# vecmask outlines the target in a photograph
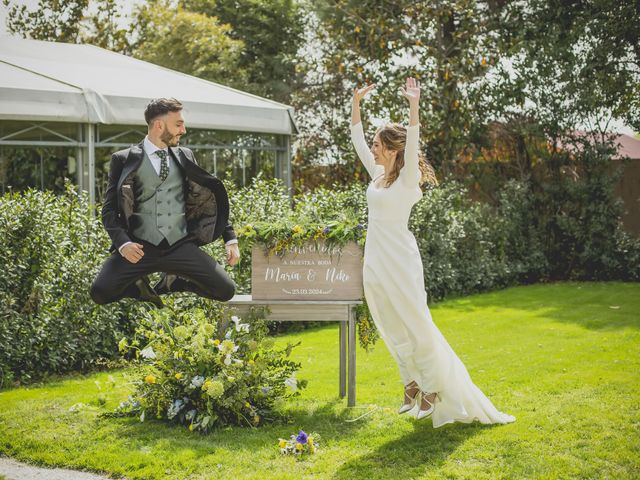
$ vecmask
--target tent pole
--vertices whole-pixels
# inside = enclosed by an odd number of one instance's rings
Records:
[[[88,122],[85,126],[86,147],[88,163],[89,189],[89,203],[94,206],[96,202],[95,195],[95,185],[96,181],[95,170],[95,148],[94,125],[89,123]]]
[[[83,148],[78,146],[76,149],[76,168],[77,182],[79,191],[86,189],[84,178],[84,164]],[[78,123],[77,128],[77,138],[80,142],[82,138],[82,125]]]

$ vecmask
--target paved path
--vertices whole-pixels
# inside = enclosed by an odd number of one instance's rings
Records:
[[[49,468],[43,468],[24,463],[5,457],[0,457],[0,479],[3,475],[7,480],[108,480],[108,477],[99,475],[94,473],[76,471],[58,468],[53,469]]]

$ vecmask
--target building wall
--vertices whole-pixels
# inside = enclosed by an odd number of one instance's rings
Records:
[[[622,167],[623,171],[616,187],[616,192],[624,202],[624,208],[623,221],[625,229],[636,237],[640,238],[640,159],[632,159],[624,162]],[[619,160],[613,161],[618,165]]]

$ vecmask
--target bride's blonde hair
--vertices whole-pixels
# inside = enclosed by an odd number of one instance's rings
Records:
[[[394,165],[391,171],[387,176],[386,187],[389,187],[399,177],[400,171],[404,165],[404,153],[406,144],[407,130],[403,125],[396,123],[388,123],[377,130],[381,144],[388,150],[397,151]],[[432,165],[426,159],[423,153],[418,151],[419,167],[421,172],[420,185],[427,183],[437,186],[439,183]]]

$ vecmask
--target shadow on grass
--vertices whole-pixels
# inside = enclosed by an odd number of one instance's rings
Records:
[[[415,424],[414,432],[384,444],[369,454],[354,458],[342,465],[334,475],[333,479],[380,478],[386,478],[408,479],[423,476],[427,470],[439,468],[456,449],[461,444],[481,430],[498,427],[494,425],[485,425],[477,423],[469,424],[453,424],[434,429],[431,420],[423,420]]]
[[[245,426],[222,427],[216,428],[206,434],[189,432],[186,427],[168,422],[156,420],[148,420],[143,423],[136,418],[96,418],[96,429],[104,428],[109,430],[110,434],[120,439],[133,449],[158,443],[177,453],[182,450],[193,451],[203,455],[221,448],[231,452],[257,451],[269,444],[273,444],[274,452],[278,452],[277,445],[279,438],[288,438],[302,429],[308,433],[315,432],[331,432],[332,438],[351,435],[354,430],[366,426],[366,422],[346,422],[351,416],[346,408],[339,408],[346,400],[335,399],[317,404],[317,408],[288,407],[282,416],[271,423],[256,428]]]
[[[564,282],[566,283],[542,284],[512,287],[508,289],[448,300],[436,306],[446,309],[447,313],[456,312],[471,314],[482,309],[497,309],[522,310],[555,321],[579,324],[586,329],[605,330],[627,328],[640,328],[640,285],[636,283],[608,282]]]

